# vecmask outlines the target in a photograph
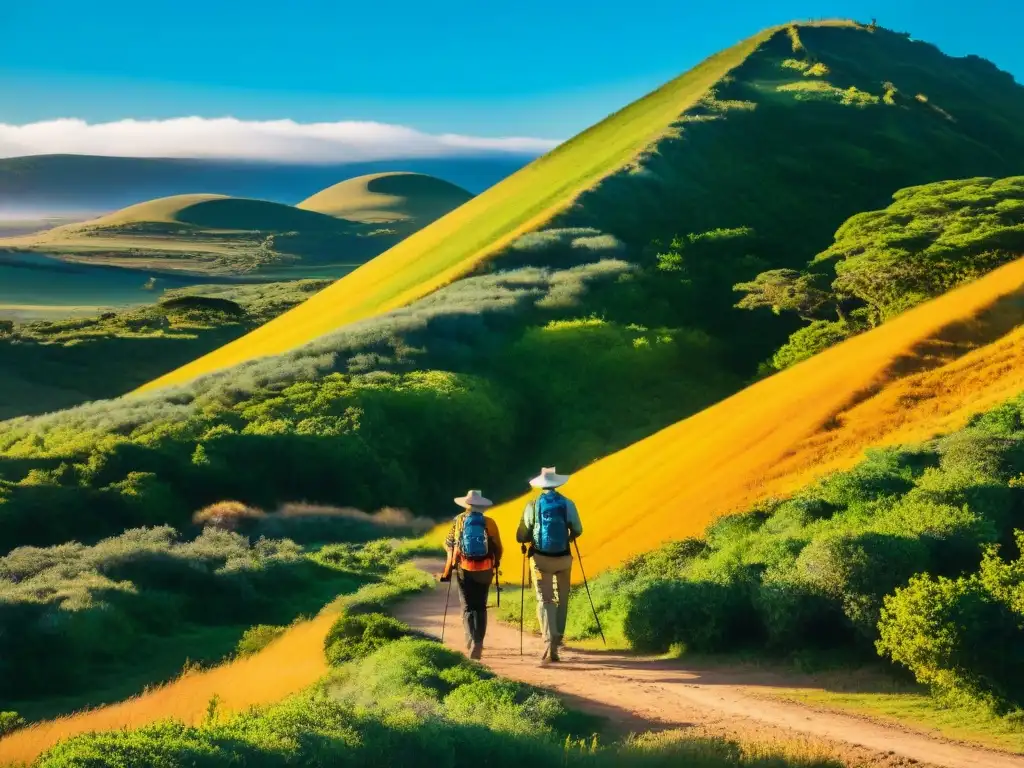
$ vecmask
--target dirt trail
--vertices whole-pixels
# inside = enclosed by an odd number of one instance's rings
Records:
[[[806,737],[831,745],[850,765],[899,766],[922,763],[950,768],[1024,768],[1024,757],[953,743],[852,716],[818,711],[792,704],[759,697],[757,691],[801,686],[776,674],[740,673],[682,668],[675,663],[610,652],[566,650],[562,664],[542,666],[537,662],[542,647],[537,637],[527,635],[524,644],[525,656],[519,656],[520,638],[517,629],[496,623],[492,618],[488,630],[483,662],[500,675],[553,690],[579,709],[608,717],[625,731],[697,727],[721,734],[767,740]],[[423,632],[440,637],[447,589],[434,589],[396,608],[395,616]],[[457,597],[452,594],[444,643],[457,650],[465,650]],[[434,562],[423,565],[436,571]]]

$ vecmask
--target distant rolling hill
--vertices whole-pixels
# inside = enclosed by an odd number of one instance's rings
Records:
[[[423,174],[403,172],[393,172],[361,176],[341,182],[310,197],[298,204],[298,208],[365,223],[393,223],[420,228],[445,215],[472,198],[471,193],[447,181]]]
[[[12,252],[35,251],[79,263],[158,271],[182,271],[190,273],[247,274],[275,270],[293,270],[296,277],[306,276],[310,268],[326,265],[351,268],[382,251],[400,239],[397,233],[275,202],[207,194],[176,195],[136,204],[101,217],[23,236],[0,239],[0,247]]]
[[[513,155],[444,159],[411,159],[323,165],[183,159],[108,157],[80,155],[41,155],[0,159],[0,213],[27,218],[64,214],[96,214],[115,210],[150,199],[200,191],[293,204],[346,178],[398,170],[433,175],[477,194],[529,163],[533,157]]]
[[[609,258],[624,259],[651,279],[621,283],[616,295],[637,305],[633,317],[700,328],[729,346],[730,364],[748,372],[795,328],[787,319],[749,315],[734,309],[733,285],[766,269],[803,266],[828,245],[837,226],[853,214],[883,206],[900,187],[965,176],[1003,176],[1024,171],[1024,90],[1007,74],[979,57],[951,58],[930,45],[884,29],[838,22],[777,27],[741,42],[597,124],[367,264],[310,301],[243,338],[153,383],[150,389],[183,381],[257,357],[284,353],[335,329],[400,308],[476,271],[494,272],[515,267],[563,268]],[[686,280],[689,288],[670,298],[663,287],[673,280]]]

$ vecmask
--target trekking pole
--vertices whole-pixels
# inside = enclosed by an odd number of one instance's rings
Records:
[[[521,600],[521,610],[520,623],[521,629],[520,656],[524,655],[523,647],[525,595],[526,573],[526,566],[527,558],[525,544],[522,549],[523,553],[522,579]]]
[[[500,595],[501,591],[500,586],[500,572],[496,566],[495,571],[495,583],[497,599],[497,607],[500,608]]]
[[[454,578],[454,574],[449,575],[448,587],[446,595],[446,600],[442,624],[441,641],[443,644],[444,639],[446,620],[447,613],[449,605],[452,580]]]
[[[577,541],[574,538],[573,542],[577,552],[577,558],[580,563],[580,568],[584,583],[596,622],[604,644],[607,645],[596,609],[593,602],[583,567],[582,560]]]

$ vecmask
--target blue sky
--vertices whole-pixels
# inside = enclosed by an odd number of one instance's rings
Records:
[[[603,0],[520,0],[514,3],[465,0],[358,2],[311,0],[132,0],[37,0],[0,4],[0,123],[18,125],[69,116],[89,122],[194,116],[265,120],[286,118],[300,122],[370,120],[407,126],[429,133],[458,133],[481,137],[523,136],[564,139],[713,53],[769,25],[796,18],[845,16],[878,22],[937,44],[950,55],[982,54],[1024,83],[1024,51],[1019,39],[1024,25],[1024,1],[980,0],[966,4],[940,0],[767,1]]]

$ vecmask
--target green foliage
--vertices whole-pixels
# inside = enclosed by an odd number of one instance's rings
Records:
[[[236,647],[236,656],[241,657],[249,656],[261,651],[283,635],[287,628],[283,626],[260,624],[247,629],[243,634]]]
[[[243,655],[257,651],[281,633],[284,626],[304,612],[316,610],[339,593],[350,592],[369,582],[386,583],[394,594],[409,588],[408,576],[390,573],[397,561],[384,555],[385,543],[370,545],[342,561],[327,551],[307,556],[293,541],[260,539],[252,543],[240,534],[209,528],[192,540],[183,539],[170,527],[131,530],[92,546],[70,543],[48,548],[19,547],[0,559],[0,696],[0,702],[35,699],[56,694],[71,694],[109,684],[111,678],[148,673],[154,680],[180,671],[184,659],[218,661],[233,650]]]
[[[590,587],[608,638],[644,651],[663,652],[677,645],[691,651],[714,652],[753,649],[789,654],[825,649],[868,657],[877,648],[911,669],[923,682],[1015,707],[1024,702],[1012,681],[1022,679],[1016,652],[997,650],[1024,647],[1024,562],[1003,563],[990,548],[997,543],[1009,544],[1024,501],[1018,478],[1024,468],[1024,398],[1017,398],[979,417],[962,430],[923,445],[873,451],[856,468],[827,477],[786,500],[770,502],[746,514],[724,517],[708,528],[704,538],[673,543],[596,577]],[[567,638],[591,638],[598,634],[585,598],[571,600]],[[1013,551],[1024,548],[1024,538],[1017,539]]]
[[[15,712],[9,711],[0,711],[0,738],[26,725],[26,721]]]
[[[977,573],[953,579],[921,574],[886,598],[879,629],[878,651],[907,667],[920,682],[927,684],[943,697],[979,701],[1000,712],[1024,709],[1024,575],[1024,558],[1005,563],[998,555],[995,548],[988,548]],[[1017,551],[1024,549],[1024,532],[1016,531]]]
[[[983,178],[939,182],[898,190],[888,208],[853,215],[836,231],[833,245],[816,256],[809,271],[773,270],[761,273],[752,281],[737,284],[734,289],[748,293],[736,306],[744,309],[771,308],[775,314],[790,310],[811,323],[791,335],[789,341],[776,352],[770,367],[779,371],[870,327],[874,327],[923,302],[982,275],[1024,254],[1024,176],[999,179]],[[827,292],[813,287],[822,277],[821,269],[834,269],[834,278]],[[828,322],[816,315],[832,308],[840,314],[837,322]],[[887,100],[895,99],[895,86],[888,82]]]
[[[377,613],[342,615],[332,626],[325,639],[324,645],[326,657],[329,663],[336,666],[367,656],[388,643],[410,634],[409,627],[391,617]]]
[[[59,410],[88,401],[121,395],[172,369],[237,338],[297,305],[330,283],[326,280],[301,280],[253,285],[202,285],[165,291],[159,303],[123,311],[61,320],[20,323],[0,324],[0,358],[11,372],[0,378],[0,419]]]
[[[837,231],[835,244],[818,256],[816,260],[834,262],[837,275],[832,287],[838,295],[853,297],[868,305],[872,323],[881,322],[904,310],[981,275],[1002,264],[1019,257],[1024,250],[1024,176],[1003,179],[981,178],[902,189],[893,196],[894,203],[884,210],[861,214],[850,219]]]
[[[733,742],[674,733],[652,735],[602,746],[596,734],[601,725],[599,719],[568,711],[555,697],[525,685],[493,677],[483,668],[431,641],[404,639],[386,645],[369,656],[339,669],[324,684],[275,706],[189,726],[179,723],[161,723],[136,730],[83,735],[61,743],[39,758],[36,768],[124,767],[144,764],[164,768],[186,764],[206,768],[243,764],[247,766],[432,765],[444,768],[474,768],[481,765],[512,768],[526,763],[543,768],[632,766],[658,768],[682,765],[703,768],[839,768],[833,761],[805,756],[788,758],[782,750],[756,745],[751,748]]]
[[[736,284],[733,289],[747,294],[736,306],[743,309],[755,309],[767,306],[776,316],[785,311],[792,311],[805,318],[809,318],[820,312],[829,300],[829,294],[816,286],[819,276],[810,274],[804,274],[787,268],[760,273],[753,281]]]
[[[845,320],[835,321],[816,320],[792,334],[789,339],[772,357],[771,367],[776,370],[782,370],[812,357],[820,352],[837,344],[855,334],[854,327]]]

